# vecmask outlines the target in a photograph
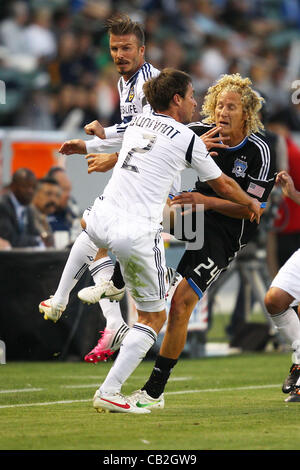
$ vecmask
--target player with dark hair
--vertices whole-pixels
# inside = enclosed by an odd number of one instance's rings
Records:
[[[191,167],[196,170],[201,181],[206,181],[220,195],[247,207],[251,218],[259,223],[261,211],[260,203],[243,191],[233,179],[223,174],[209,155],[203,141],[182,123],[191,121],[196,106],[191,79],[183,72],[167,69],[156,77],[151,79],[145,90],[148,100],[152,86],[158,89],[169,81],[172,91],[169,95],[170,101],[167,108],[157,108],[151,113],[145,113],[135,116],[129,124],[125,133],[119,157],[111,178],[102,196],[97,198],[89,214],[85,215],[85,231],[77,238],[69,256],[80,236],[82,243],[88,243],[90,239],[99,247],[110,249],[118,258],[126,284],[135,302],[139,319],[123,340],[119,354],[104,382],[96,392],[94,398],[94,407],[100,411],[105,410],[130,413],[148,413],[148,409],[138,407],[121,393],[122,385],[133,372],[154,343],[158,333],[166,320],[165,303],[165,261],[163,241],[160,234],[162,214],[171,185],[176,177],[183,169]],[[85,251],[81,250],[81,265],[86,259]],[[186,84],[183,90],[182,83]]]
[[[165,261],[163,241],[160,234],[162,230],[161,224],[162,214],[170,188],[175,178],[185,168],[195,168],[201,181],[205,181],[218,195],[241,204],[247,208],[249,216],[259,222],[261,212],[260,203],[241,189],[233,179],[225,175],[210,157],[204,143],[183,123],[190,122],[196,106],[191,79],[186,73],[171,69],[165,69],[156,77],[148,81],[144,88],[146,97],[153,108],[153,112],[140,114],[132,119],[125,133],[119,158],[109,182],[102,196],[97,198],[91,211],[86,220],[86,233],[97,245],[109,248],[118,258],[125,281],[137,308],[138,320],[124,338],[118,356],[103,383],[96,392],[94,398],[94,406],[98,411],[107,410],[118,412],[141,413],[150,412],[147,408],[139,407],[120,393],[122,385],[132,373],[155,342],[158,333],[166,320],[165,303],[166,288],[165,283]],[[163,100],[161,105],[155,96],[161,96]]]
[[[77,139],[65,142],[60,149],[61,153],[67,155],[76,153],[87,154],[89,168],[99,164],[107,170],[112,168],[116,164],[118,153],[107,155],[92,153],[93,152],[102,152],[120,149],[124,133],[128,125],[134,116],[142,112],[150,112],[151,108],[146,99],[143,89],[144,82],[152,77],[156,76],[161,72],[145,61],[144,33],[142,26],[125,15],[110,18],[107,22],[110,50],[114,63],[120,75],[118,86],[122,122],[104,129],[97,120],[85,126],[85,130],[88,135],[94,135],[93,139],[85,141]],[[108,254],[106,249],[98,249],[91,240],[87,241],[82,236],[82,242],[77,238],[71,257],[69,258],[54,296],[40,303],[39,308],[44,317],[56,321],[65,309],[69,299],[70,292],[84,272],[88,267],[95,283],[98,282],[99,277],[109,279],[113,273],[114,265]],[[86,362],[96,362],[106,359],[108,351],[118,349],[129,328],[123,319],[119,303],[105,298],[99,300],[101,310],[106,321],[106,326],[97,344],[85,357]],[[83,250],[86,255],[85,263],[81,264],[81,254]],[[119,299],[115,295],[114,300]]]
[[[133,398],[139,406],[154,407],[160,408],[164,406],[163,392],[171,371],[178,359],[186,341],[187,327],[191,312],[208,288],[229,265],[236,255],[256,234],[257,225],[250,222],[248,210],[244,207],[220,198],[211,187],[205,183],[197,181],[195,189],[191,192],[184,192],[173,199],[170,205],[203,204],[205,209],[204,218],[204,245],[200,250],[194,250],[188,245],[177,269],[183,278],[177,287],[172,299],[167,328],[160,351],[150,378],[143,388],[133,394]],[[252,88],[250,80],[236,74],[222,76],[214,86],[210,87],[204,101],[203,112],[205,118],[203,122],[193,123],[187,126],[206,142],[212,139],[221,142],[226,140],[227,147],[218,143],[210,149],[212,157],[225,174],[229,175],[247,192],[259,200],[263,209],[274,184],[275,176],[275,155],[262,134],[263,128],[258,113],[261,107],[262,100]],[[220,135],[213,138],[218,130]]]

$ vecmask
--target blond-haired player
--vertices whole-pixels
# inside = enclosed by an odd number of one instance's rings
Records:
[[[257,224],[250,222],[247,208],[219,197],[207,183],[197,181],[193,192],[184,192],[174,198],[171,204],[191,205],[203,204],[205,208],[204,217],[204,241],[202,249],[194,250],[188,246],[177,268],[183,278],[176,288],[171,304],[166,332],[150,378],[141,389],[134,393],[132,397],[138,407],[164,407],[164,390],[171,372],[177,361],[185,344],[189,319],[196,304],[210,286],[229,265],[236,255],[256,234]],[[231,177],[250,195],[257,198],[261,202],[262,212],[275,181],[275,156],[262,133],[257,133],[264,128],[258,117],[262,99],[252,88],[250,80],[238,74],[222,76],[208,91],[205,97],[202,112],[205,121],[188,125],[198,136],[219,130],[219,142],[226,140],[227,148],[210,148],[212,158],[224,173]]]

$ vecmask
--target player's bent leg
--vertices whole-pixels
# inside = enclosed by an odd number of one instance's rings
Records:
[[[139,390],[132,395],[135,400],[136,405],[150,408],[164,408],[164,397],[163,393],[172,370],[176,364],[179,356],[183,349],[186,339],[188,322],[192,311],[196,304],[200,299],[184,278],[179,284],[173,296],[170,310],[168,318],[167,328],[159,354],[157,358],[152,372],[146,384]]]
[[[39,305],[39,311],[44,314],[44,319],[50,319],[55,322],[59,319],[62,313],[65,309],[68,303],[70,293],[93,260],[98,250],[97,246],[92,242],[87,233],[84,230],[76,239],[72,247],[54,296],[46,300],[42,301]]]
[[[104,298],[99,301],[100,308],[105,319],[106,323],[104,331],[100,332],[101,336],[96,346],[85,356],[84,361],[91,363],[95,363],[106,360],[118,350],[125,336],[128,332],[129,328],[122,316],[119,301],[112,301],[109,299]],[[114,270],[114,264],[108,255],[106,249],[99,249],[95,260],[89,268],[92,277],[96,285],[100,281],[103,279],[110,280],[111,277]]]
[[[123,321],[119,328],[114,329],[106,328],[101,332],[101,337],[98,341],[97,345],[85,356],[84,361],[91,363],[95,363],[108,360],[107,359],[111,356],[119,349],[121,345],[123,340],[129,331],[130,329],[127,324]]]
[[[120,289],[116,288],[111,280],[102,279],[98,281],[97,285],[88,287],[80,290],[78,294],[79,299],[84,303],[90,304],[94,304],[98,302],[102,299],[108,299],[118,301],[122,299],[125,293],[125,287]]]
[[[186,279],[183,279],[179,284],[172,298],[171,306],[168,318],[167,328],[164,337],[160,350],[160,355],[167,358],[178,359],[184,347],[186,341],[188,324],[192,311],[199,300],[198,296],[188,283]]]
[[[265,305],[267,310],[270,315],[276,315],[286,310],[289,306],[294,300],[294,298],[284,290],[277,287],[270,287],[265,296]]]
[[[125,285],[119,267],[119,263],[117,262],[114,270],[110,279],[99,276],[95,283],[95,286],[90,286],[79,291],[78,296],[83,303],[94,304],[105,298],[112,300],[120,301],[123,297],[125,293]],[[166,282],[169,287],[167,295],[171,296],[176,288],[178,282],[182,279],[181,275],[171,268],[168,268],[166,272]],[[104,252],[102,256],[97,254],[97,258],[98,260],[104,256]],[[93,265],[94,267],[97,262],[96,259]]]
[[[121,393],[121,388],[124,383],[137,367],[153,345],[157,338],[157,334],[160,330],[166,319],[166,314],[165,309],[154,312],[142,311],[138,309],[138,320],[129,331],[122,343],[119,354],[113,366],[110,370],[104,382],[96,393],[95,397],[97,398],[96,403],[94,398],[94,407],[103,409],[110,409],[111,405],[115,406],[114,411],[129,412],[141,412],[141,410],[149,412],[148,407],[139,407],[134,404],[130,397],[125,397],[125,403],[118,403],[119,396]],[[108,405],[102,403],[106,400]],[[111,397],[116,397],[116,401]]]
[[[67,306],[59,303],[57,303],[53,300],[53,296],[50,296],[50,298],[43,301],[39,304],[39,311],[44,315],[44,319],[46,320],[50,319],[51,320],[55,323],[58,321],[66,307]]]
[[[162,310],[157,312],[147,311],[137,309],[138,317],[137,323],[143,325],[152,329],[158,334],[165,322],[167,318],[165,309]]]
[[[282,388],[283,393],[289,393],[291,394],[286,401],[300,401],[298,391],[300,387],[300,322],[297,313],[290,307],[289,307],[294,300],[294,297],[284,290],[278,287],[270,287],[265,297],[265,305],[267,310],[271,316],[274,323],[279,332],[287,342],[293,348],[292,363],[289,372],[283,383]]]

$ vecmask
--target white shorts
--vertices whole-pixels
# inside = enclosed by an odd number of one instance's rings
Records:
[[[145,305],[145,311],[159,311],[165,309],[166,280],[166,267],[164,245],[161,235],[161,228],[156,226],[152,226],[141,219],[137,221],[136,219],[129,216],[126,217],[123,212],[118,212],[116,208],[104,200],[97,198],[89,214],[85,219],[87,226],[86,231],[93,242],[99,247],[106,248],[112,252],[117,258],[120,263],[121,270],[126,286],[129,290],[133,298],[138,304],[138,308],[142,310],[143,303],[158,301],[153,303],[153,307]]]
[[[300,249],[298,249],[285,263],[281,268],[273,280],[270,287],[277,287],[283,290],[289,294],[297,300],[295,301],[300,301]]]

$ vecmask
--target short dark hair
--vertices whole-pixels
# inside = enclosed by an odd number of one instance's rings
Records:
[[[45,178],[50,178],[55,179],[55,174],[59,172],[61,172],[66,173],[65,169],[59,166],[53,166],[55,167],[51,167],[47,174],[46,173]]]
[[[44,177],[39,179],[38,182],[38,188],[39,188],[44,184],[50,184],[54,185],[59,186],[59,184],[55,178],[46,176]]]
[[[171,101],[175,94],[179,94],[183,99],[187,91],[188,85],[193,82],[189,74],[179,70],[170,68],[164,68],[159,75],[147,81],[143,86],[144,93],[149,103],[154,110],[155,111],[162,111],[168,109]]]
[[[27,168],[23,167],[25,168],[20,168],[13,173],[12,178],[12,183],[18,183],[22,181],[24,181],[28,179],[36,179],[36,177],[34,173],[31,169]]]
[[[140,46],[143,46],[145,43],[145,36],[143,28],[141,24],[132,20],[128,15],[118,15],[107,20],[106,24],[109,36],[112,34],[122,36],[122,35],[133,34],[137,37]]]

